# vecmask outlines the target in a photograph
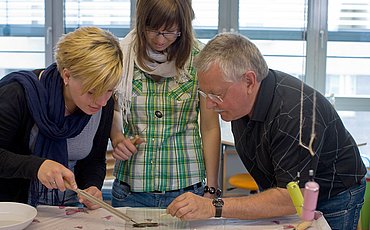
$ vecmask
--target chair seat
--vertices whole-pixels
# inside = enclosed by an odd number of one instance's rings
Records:
[[[249,173],[239,173],[241,174],[237,174],[230,177],[228,181],[231,186],[238,188],[245,189],[253,191],[258,191],[259,189],[257,184],[253,178]]]

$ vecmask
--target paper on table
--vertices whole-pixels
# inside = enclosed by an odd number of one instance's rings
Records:
[[[158,222],[160,227],[147,228],[145,229],[156,230],[192,229],[223,230],[240,230],[251,229],[256,230],[260,229],[269,230],[273,229],[278,230],[292,230],[301,220],[295,215],[268,219],[258,220],[216,219],[203,220],[199,221],[182,221],[169,215],[162,215],[166,209],[148,208],[117,208],[121,211],[125,213],[139,222]],[[34,221],[26,230],[71,230],[82,229],[89,230],[102,229],[117,230],[132,229],[136,230],[140,228],[133,228],[132,223],[126,222],[111,214],[104,209],[98,209],[93,211],[82,208],[70,207],[37,206],[38,214]],[[309,230],[319,229],[321,230],[325,229],[321,224],[326,222],[323,216],[314,221]]]
[[[105,210],[101,208],[96,210],[89,210],[85,208],[71,207],[43,206],[37,206],[38,213],[36,217],[27,230],[69,230],[84,229],[88,230],[101,229],[125,229],[126,222],[124,221]]]

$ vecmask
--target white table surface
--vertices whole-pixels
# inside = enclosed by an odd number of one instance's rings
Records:
[[[103,209],[99,209],[91,211],[83,208],[79,209],[75,207],[37,206],[38,214],[34,220],[26,230],[70,230],[82,229],[89,230],[101,229],[103,230],[144,229],[142,228],[134,228],[131,223],[127,223],[107,211]],[[297,225],[300,221],[296,215],[290,216],[252,221],[229,219],[213,219],[198,221],[182,221],[165,214],[165,209],[135,208],[118,208],[122,211],[138,222],[146,222],[150,221],[159,223],[159,227],[149,227],[145,229],[193,229],[210,229],[214,230],[221,229],[225,230],[230,229],[236,230],[241,229],[294,229],[294,225]],[[309,228],[313,230],[318,228]]]

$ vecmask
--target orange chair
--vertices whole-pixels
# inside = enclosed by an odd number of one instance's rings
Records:
[[[257,193],[259,189],[257,184],[253,178],[249,173],[239,173],[241,174],[237,174],[230,177],[228,181],[230,185],[234,187],[235,188],[250,190],[251,195],[252,194]]]

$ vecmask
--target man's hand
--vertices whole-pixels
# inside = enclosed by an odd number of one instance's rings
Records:
[[[167,208],[167,213],[171,215],[179,218],[182,220],[188,220],[207,219],[215,216],[215,208],[212,203],[212,199],[207,198],[196,195],[190,192],[187,192],[177,197]]]

